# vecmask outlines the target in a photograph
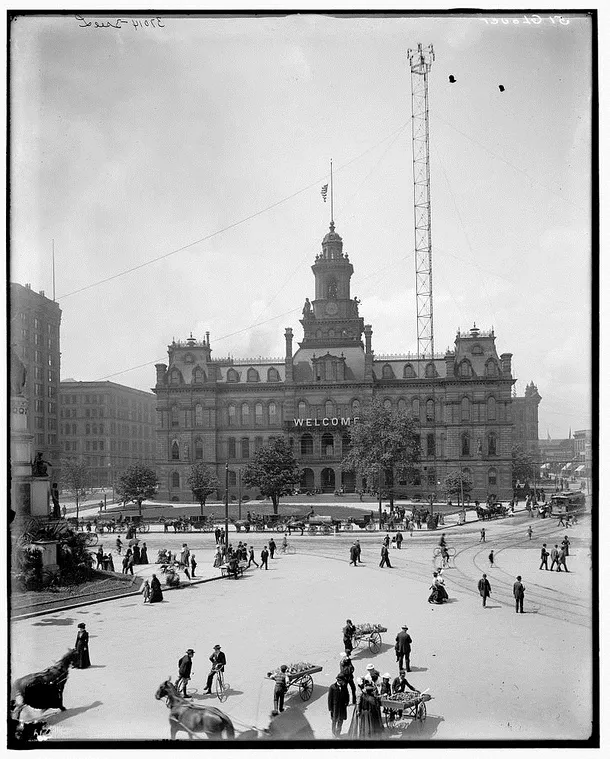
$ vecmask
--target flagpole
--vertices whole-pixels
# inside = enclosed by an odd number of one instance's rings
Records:
[[[333,179],[332,162],[332,158],[330,161],[330,184],[331,206],[331,224],[334,224],[334,216],[333,193]]]

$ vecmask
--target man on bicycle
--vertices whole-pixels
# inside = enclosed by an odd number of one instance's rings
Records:
[[[287,536],[285,533],[283,538],[281,546],[282,548],[282,553],[286,553],[286,552],[288,545],[288,541]]]
[[[445,533],[442,533],[439,541],[439,545],[441,552],[443,566],[448,566],[449,560],[449,555],[446,543],[445,537]]]
[[[207,679],[206,686],[204,693],[211,694],[211,688],[214,677],[217,672],[224,672],[224,668],[226,664],[226,658],[224,652],[221,651],[221,645],[215,645],[213,652],[209,659],[212,663],[212,667]]]

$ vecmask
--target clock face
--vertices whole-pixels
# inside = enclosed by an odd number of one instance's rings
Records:
[[[335,315],[338,311],[338,306],[335,302],[330,302],[326,305],[325,310],[328,315]]]

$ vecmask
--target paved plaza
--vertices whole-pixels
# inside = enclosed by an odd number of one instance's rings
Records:
[[[178,659],[189,647],[195,650],[191,688],[194,703],[218,706],[231,717],[239,734],[249,726],[266,727],[273,704],[273,684],[265,678],[266,672],[284,663],[307,661],[324,667],[315,677],[312,699],[303,703],[296,688],[289,691],[286,706],[304,712],[318,739],[332,738],[326,691],[337,673],[344,621],[379,623],[388,628],[381,651],[374,655],[366,649],[354,651],[355,676],[362,676],[369,661],[382,673],[398,674],[392,643],[402,624],[408,625],[413,641],[409,682],[432,695],[424,725],[414,722],[392,740],[529,739],[587,739],[591,729],[591,582],[590,519],[566,530],[551,519],[530,519],[524,511],[512,517],[485,523],[487,543],[479,543],[480,522],[447,529],[447,544],[456,548],[455,566],[444,571],[450,603],[436,607],[427,602],[432,574],[432,554],[441,532],[417,531],[406,539],[402,549],[389,552],[394,569],[379,569],[381,534],[360,532],[364,566],[349,566],[350,534],[290,537],[297,553],[270,560],[269,572],[251,568],[242,579],[207,582],[164,593],[164,603],[144,606],[139,595],[13,622],[12,631],[12,678],[45,668],[74,644],[78,622],[86,622],[90,635],[91,669],[70,671],[64,698],[66,713],[49,712],[50,740],[97,739],[161,739],[169,737],[168,708],[153,697],[159,684],[169,676],[176,680]],[[216,577],[219,571],[212,568],[213,534],[150,533],[144,536],[152,562],[162,546],[176,551],[185,540],[197,557],[199,576]],[[228,701],[221,705],[215,697],[203,694],[209,654],[218,642],[227,655],[226,680],[230,686]],[[541,543],[558,544],[567,532],[571,541],[568,574],[538,570]],[[526,615],[515,614],[511,588],[517,573],[524,577]],[[476,584],[485,571],[493,589],[487,609],[482,607]],[[269,534],[232,535],[230,540],[245,539],[255,547],[257,560]],[[114,548],[115,536],[102,537],[104,548]],[[490,569],[487,554],[494,548],[496,565]],[[137,570],[148,577],[155,568],[150,565]],[[531,523],[533,540],[526,535]]]

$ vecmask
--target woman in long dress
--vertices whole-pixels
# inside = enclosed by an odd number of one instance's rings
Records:
[[[448,595],[444,585],[444,580],[440,579],[438,573],[434,571],[433,576],[433,582],[430,587],[431,593],[428,599],[429,603],[441,604],[448,599]]]
[[[146,543],[144,542],[140,550],[140,564],[148,564],[148,560]]]
[[[374,685],[365,685],[363,692],[354,711],[348,734],[349,737],[355,739],[365,739],[376,738],[382,735],[384,731],[381,712],[380,699],[375,690]]]
[[[150,584],[151,590],[149,602],[150,604],[163,601],[163,596],[160,582],[155,574],[153,574],[151,580]]]
[[[80,669],[87,668],[91,665],[88,645],[89,635],[85,628],[85,623],[79,623],[77,628],[79,628],[75,645],[76,657],[73,666]]]

